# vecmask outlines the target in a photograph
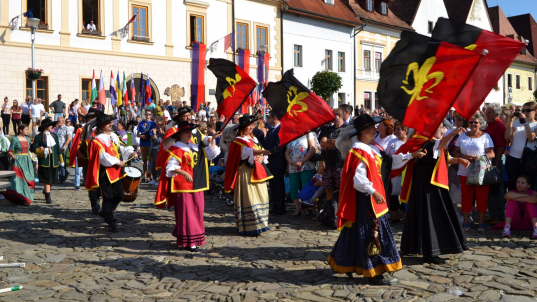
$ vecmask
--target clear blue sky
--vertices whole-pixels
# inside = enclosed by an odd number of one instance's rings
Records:
[[[507,17],[520,15],[530,13],[535,20],[537,20],[537,0],[487,0],[489,7],[499,6]]]

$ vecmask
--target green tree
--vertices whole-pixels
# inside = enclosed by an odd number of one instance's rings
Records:
[[[316,73],[313,77],[311,83],[311,89],[315,94],[319,96],[325,100],[327,100],[342,87],[342,79],[337,73],[326,70],[322,71]]]

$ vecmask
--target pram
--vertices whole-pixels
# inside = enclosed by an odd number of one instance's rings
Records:
[[[213,195],[218,198],[224,199],[227,205],[231,206],[234,204],[233,197],[230,193],[225,193],[224,182],[224,175],[225,171],[223,171],[219,173],[214,173],[210,175],[209,183],[210,187],[210,190]]]

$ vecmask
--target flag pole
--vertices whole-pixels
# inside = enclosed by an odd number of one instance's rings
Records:
[[[233,112],[233,113],[237,112],[242,105],[251,93],[255,87],[253,88],[252,88],[250,92],[246,96],[244,99],[239,105]],[[216,133],[222,133],[224,129],[231,120],[231,116],[229,119],[227,119],[225,124],[224,124],[219,132]]]
[[[284,144],[269,151],[272,153],[281,148],[285,146],[291,142],[310,132],[315,129],[314,127],[314,129],[309,130],[303,133],[302,133],[291,140],[290,140]],[[326,123],[325,123],[317,127],[316,128],[321,128],[331,123],[331,121]]]

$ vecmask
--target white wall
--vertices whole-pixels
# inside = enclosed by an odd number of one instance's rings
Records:
[[[426,1],[421,1],[416,15],[414,21],[411,25],[417,33],[424,35],[431,36],[431,35],[428,31],[428,22],[432,21],[435,26],[439,17],[449,18],[443,0],[428,0]]]
[[[350,102],[354,107],[354,63],[353,59],[354,55],[353,40],[351,36],[352,31],[352,27],[295,14],[288,13],[284,13],[283,18],[283,29],[284,39],[283,46],[284,52],[283,67],[284,71],[293,68],[295,77],[306,86],[310,87],[309,83],[316,72],[324,70],[325,50],[332,50],[332,71],[338,73],[342,78],[343,85],[338,93],[345,93],[345,103]],[[294,67],[294,45],[301,45],[303,54],[302,67]],[[338,72],[338,52],[345,52],[345,72]],[[330,105],[337,108],[337,92],[333,97]]]

